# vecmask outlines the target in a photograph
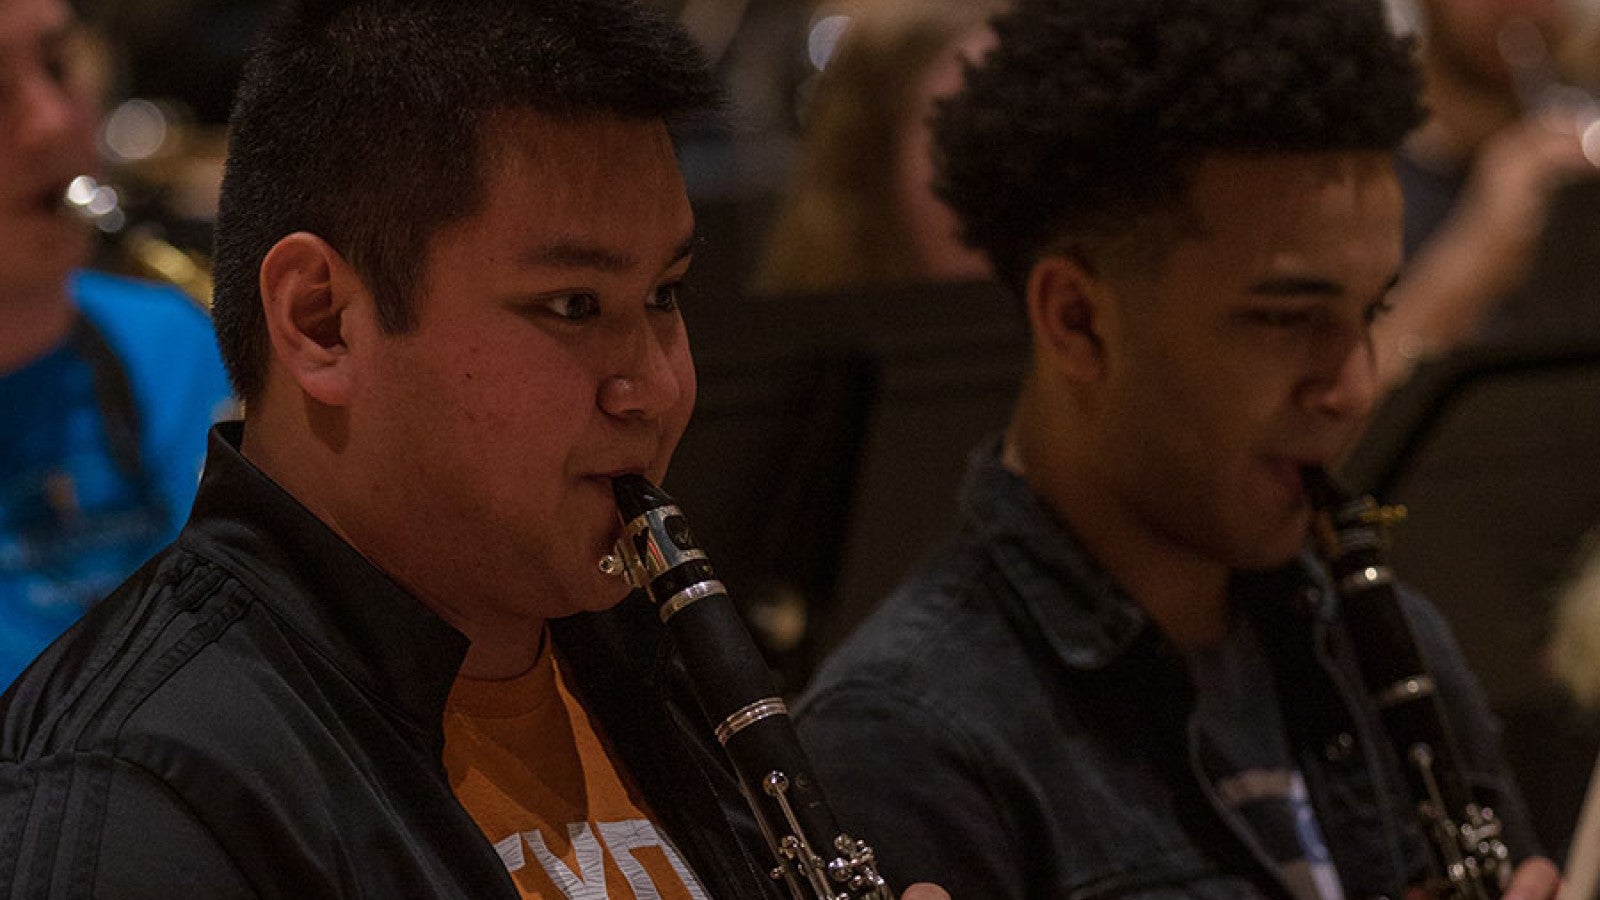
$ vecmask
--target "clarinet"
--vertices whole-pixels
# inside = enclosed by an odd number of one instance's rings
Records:
[[[657,607],[688,672],[694,694],[736,772],[746,798],[777,861],[771,877],[786,881],[795,900],[894,900],[894,894],[878,874],[872,848],[841,830],[815,779],[769,671],[726,592],[672,498],[643,477],[626,475],[613,478],[613,488],[623,528],[614,552],[599,562],[603,573],[623,576],[633,588],[643,588]]]
[[[1404,512],[1379,508],[1371,497],[1354,498],[1321,469],[1306,469],[1306,484],[1319,519],[1317,531],[1340,601],[1342,618],[1353,643],[1364,685],[1377,707],[1382,725],[1401,763],[1410,796],[1433,853],[1436,873],[1425,887],[1448,900],[1496,900],[1509,884],[1512,866],[1494,810],[1475,802],[1459,762],[1459,756],[1432,677],[1423,662],[1414,636],[1402,612],[1392,571],[1383,560],[1384,528]]]

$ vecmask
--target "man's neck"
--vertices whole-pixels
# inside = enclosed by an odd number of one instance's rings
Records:
[[[0,298],[0,375],[8,374],[21,368],[64,342],[72,330],[76,312],[66,292],[64,283],[54,289],[15,293]]]
[[[518,620],[512,623],[513,628],[498,627],[474,628],[471,623],[465,623],[445,617],[450,624],[469,638],[470,645],[459,672],[459,677],[483,681],[507,681],[524,674],[538,662],[540,645],[546,629],[546,620]]]
[[[359,508],[359,501],[345,499],[340,489],[354,480],[342,476],[321,436],[339,428],[330,422],[337,413],[311,404],[287,405],[263,398],[253,404],[240,453],[373,565],[384,572],[471,642],[459,675],[476,680],[508,680],[526,672],[536,661],[544,620],[501,611],[491,602],[476,602],[459,590],[445,592],[430,590],[427,584],[438,580],[419,577],[416,555],[389,551],[371,527],[344,515],[343,511]],[[305,416],[305,422],[285,426],[283,416]]]
[[[1219,642],[1225,636],[1229,623],[1228,568],[1151,530],[1087,471],[1063,461],[1064,455],[1050,443],[1065,439],[1060,430],[1044,425],[1027,414],[1025,398],[1008,432],[1002,452],[1002,463],[1023,478],[1067,526],[1084,549],[1141,608],[1173,643],[1182,648],[1205,646]]]

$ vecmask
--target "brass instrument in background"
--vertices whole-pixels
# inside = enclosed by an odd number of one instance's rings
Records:
[[[131,225],[116,189],[88,175],[80,175],[71,182],[62,199],[63,206],[112,240],[117,246],[118,254],[133,274],[167,282],[180,288],[199,304],[209,310],[213,285],[209,261],[197,253],[180,249],[160,236],[154,227],[146,223]]]
[[[1319,515],[1318,534],[1339,597],[1341,617],[1352,640],[1365,687],[1374,701],[1384,730],[1404,771],[1404,780],[1436,861],[1436,878],[1424,887],[1443,900],[1497,900],[1510,882],[1512,864],[1501,836],[1501,824],[1490,807],[1481,805],[1472,794],[1433,680],[1423,661],[1414,636],[1400,606],[1394,575],[1382,558],[1385,527],[1396,519],[1396,512],[1379,508],[1371,498],[1354,498],[1318,468],[1305,471],[1307,488]]]
[[[101,121],[99,143],[105,160],[106,176],[84,174],[72,180],[60,201],[64,210],[93,226],[104,242],[95,264],[109,270],[171,283],[209,310],[212,293],[211,262],[207,253],[192,245],[209,242],[209,225],[213,221],[226,138],[222,128],[204,128],[193,123],[191,114],[176,101],[153,101],[135,97],[118,104]],[[182,235],[165,229],[161,223],[192,224],[196,232],[183,247]]]

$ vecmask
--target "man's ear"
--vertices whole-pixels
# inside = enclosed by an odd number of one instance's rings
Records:
[[[1026,304],[1035,352],[1042,362],[1074,381],[1086,383],[1100,379],[1107,371],[1106,348],[1107,331],[1114,327],[1114,311],[1108,284],[1076,259],[1065,255],[1048,255],[1040,258],[1033,267],[1026,286]]]
[[[354,297],[363,290],[360,279],[338,251],[321,238],[308,232],[297,232],[280,239],[266,254],[259,272],[259,285],[267,328],[275,360],[309,398],[329,406],[346,406],[351,396],[354,376],[347,341],[352,323],[350,313]]]

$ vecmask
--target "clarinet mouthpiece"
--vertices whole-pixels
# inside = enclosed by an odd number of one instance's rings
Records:
[[[620,516],[625,521],[629,521],[651,510],[675,505],[675,501],[663,490],[642,476],[634,474],[624,474],[612,477],[612,488]]]
[[[1303,482],[1312,505],[1315,509],[1331,513],[1343,507],[1349,502],[1351,495],[1326,469],[1320,466],[1305,466],[1301,471]]]

